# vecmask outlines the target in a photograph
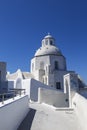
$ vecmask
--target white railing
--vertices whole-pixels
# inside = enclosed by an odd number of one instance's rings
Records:
[[[19,95],[21,98],[22,93],[23,94],[25,95],[26,93],[25,89],[10,89],[10,91],[9,92],[0,94],[0,103],[1,101],[3,105],[4,103],[4,101],[10,98],[13,98],[14,101],[15,97]]]

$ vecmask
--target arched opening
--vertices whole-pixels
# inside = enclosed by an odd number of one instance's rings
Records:
[[[54,41],[50,40],[50,45],[53,45],[53,42]]]

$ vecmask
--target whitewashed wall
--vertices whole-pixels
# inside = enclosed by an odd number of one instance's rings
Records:
[[[48,79],[46,85],[47,83],[49,86],[53,86],[56,87],[56,82],[60,82],[61,84],[61,88],[63,88],[63,75],[69,72],[67,71],[66,70],[66,61],[64,57],[62,56],[48,55],[44,56],[34,57],[31,61],[31,73],[34,75],[35,79],[41,82],[43,82],[43,76]],[[54,66],[55,61],[58,61],[58,65],[59,69],[57,70],[55,70],[55,64]],[[41,67],[41,62],[45,63],[44,64],[42,68]],[[33,72],[32,69],[32,63],[33,65]],[[48,70],[50,71],[47,71]],[[47,77],[48,75],[48,78]]]
[[[31,100],[34,101],[38,101],[38,88],[40,87],[47,88],[51,88],[49,86],[45,85],[42,83],[34,79],[24,79],[23,81],[22,79],[21,87],[22,89],[26,89],[26,93]],[[16,88],[16,81],[9,81],[8,84],[9,88]]]
[[[69,102],[65,100],[69,99],[68,98],[68,94],[62,93],[64,92],[49,89],[43,88],[39,88],[39,102],[42,103],[46,103],[50,105],[52,105],[56,107],[69,107]]]
[[[32,79],[31,79],[30,92],[30,99],[34,101],[38,101],[38,89],[41,88],[46,88],[55,90],[55,89],[44,84],[36,80]]]
[[[77,115],[79,122],[82,127],[81,129],[83,130],[87,130],[87,99],[80,95],[81,94],[76,93],[72,101],[73,101],[73,106]]]
[[[31,84],[31,79],[24,79],[26,80],[22,80],[22,89],[25,89],[26,93],[30,99],[30,90],[31,86],[30,88]]]
[[[29,111],[28,100],[28,96],[24,96],[20,98],[17,98],[17,96],[13,102],[13,99],[10,99],[4,102],[4,104],[3,106],[0,102],[0,130],[17,130],[18,127],[28,112]]]

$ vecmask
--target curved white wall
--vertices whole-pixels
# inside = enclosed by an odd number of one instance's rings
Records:
[[[73,105],[73,106],[75,109],[77,117],[78,117],[79,123],[82,128],[82,130],[87,130],[87,99],[80,95],[81,94],[76,93],[72,101]]]
[[[4,102],[4,104],[3,106],[0,102],[0,130],[17,130],[18,127],[28,112],[29,111],[28,100],[28,96],[23,96],[20,98],[19,96],[17,99],[17,96],[13,102],[13,99],[10,99]]]
[[[44,84],[36,80],[32,79],[31,79],[30,92],[30,99],[33,101],[38,101],[38,89],[41,88],[46,88],[50,89],[55,90],[55,89]]]

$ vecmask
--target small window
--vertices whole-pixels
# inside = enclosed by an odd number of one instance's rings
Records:
[[[55,61],[55,69],[58,70],[58,63],[59,62]]]
[[[65,99],[66,102],[68,102],[68,99]]]
[[[61,89],[61,83],[60,82],[56,82],[56,89]]]

